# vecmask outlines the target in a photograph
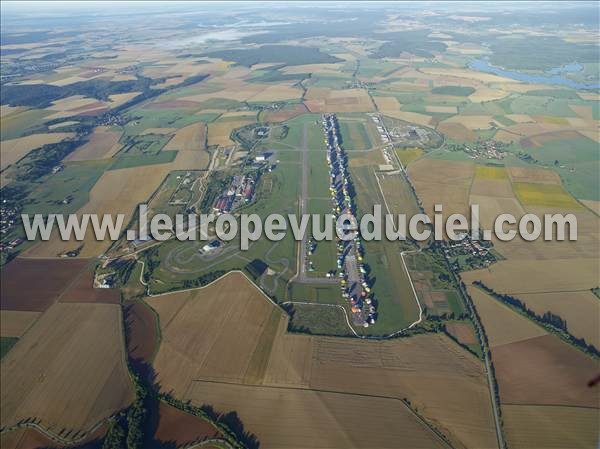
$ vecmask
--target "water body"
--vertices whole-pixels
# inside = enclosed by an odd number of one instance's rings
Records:
[[[482,59],[475,59],[469,64],[469,68],[486,73],[490,73],[512,79],[528,83],[559,85],[581,90],[593,90],[600,89],[600,84],[589,84],[579,83],[560,75],[566,73],[572,73],[584,70],[580,64],[575,63],[548,70],[545,74],[533,74],[511,70],[507,70],[502,68],[491,65],[488,60]]]

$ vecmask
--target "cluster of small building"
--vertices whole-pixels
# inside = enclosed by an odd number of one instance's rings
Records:
[[[244,204],[251,202],[255,192],[255,179],[250,175],[236,175],[233,178],[229,186],[215,201],[213,205],[213,210],[217,213],[228,213]]]
[[[481,140],[473,144],[469,145],[461,144],[456,147],[449,148],[454,151],[461,150],[468,154],[471,159],[494,159],[501,160],[505,158],[508,153],[500,148],[505,144],[491,140],[482,141]]]
[[[366,268],[363,263],[364,255],[364,248],[359,236],[357,235],[351,240],[337,240],[337,267],[340,280],[342,295],[349,303],[354,323],[366,327],[375,323],[377,318],[376,306]],[[323,116],[323,126],[326,134],[327,154],[327,161],[329,166],[330,190],[332,201],[332,211],[335,219],[344,214],[353,217],[357,224],[356,209],[352,194],[353,188],[347,164],[347,157],[339,142],[339,129],[336,116],[332,114]]]
[[[18,211],[14,206],[5,199],[0,206],[0,235],[3,241],[9,233],[17,226],[18,220]],[[16,238],[8,242],[4,242],[0,243],[0,251],[5,252],[13,249],[24,241],[20,238]]]
[[[447,257],[454,258],[461,256],[468,256],[470,268],[487,267],[496,261],[496,258],[490,251],[492,245],[491,242],[478,240],[472,238],[471,234],[467,233],[463,233],[456,235],[460,240],[448,242],[445,244],[444,251]],[[460,269],[460,265],[454,268]]]

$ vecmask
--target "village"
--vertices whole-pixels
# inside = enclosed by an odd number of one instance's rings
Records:
[[[338,275],[343,298],[349,303],[354,323],[360,326],[367,327],[376,322],[377,316],[376,301],[371,290],[371,282],[367,274],[367,269],[364,263],[364,248],[359,236],[357,235],[351,239],[339,239],[337,243],[337,261]],[[327,154],[327,161],[329,166],[330,190],[332,201],[332,212],[336,220],[342,215],[350,217],[352,222],[357,223],[356,208],[353,198],[353,187],[347,165],[347,157],[339,141],[339,128],[336,116],[332,114],[323,116],[323,127],[326,134]],[[348,228],[340,230],[347,234]]]

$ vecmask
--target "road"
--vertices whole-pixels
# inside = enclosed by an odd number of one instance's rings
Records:
[[[487,378],[490,396],[494,418],[498,445],[500,449],[504,449],[506,445],[503,437],[501,420],[499,412],[499,405],[496,400],[495,384],[491,366],[491,361],[489,355],[490,351],[484,339],[481,339],[482,350],[484,358],[484,362]],[[472,301],[466,300],[464,302],[469,309],[472,320],[477,330],[479,335],[484,335],[484,329],[477,315],[473,309]],[[462,284],[459,276],[451,270],[447,261],[448,268],[460,290],[464,298],[468,298],[468,294]]]
[[[308,187],[309,169],[308,146],[308,123],[304,123],[303,132],[302,149],[301,147],[302,157],[301,193],[300,204],[300,212],[301,216],[308,213]],[[305,280],[306,276],[306,259],[307,241],[308,235],[305,233],[300,243],[299,256],[298,280]]]
[[[308,204],[309,199],[308,188],[310,168],[309,161],[308,134],[308,123],[304,123],[302,146],[300,150],[302,153],[301,195],[300,200],[300,211],[301,216],[309,213]],[[300,242],[298,266],[298,274],[293,282],[308,284],[338,284],[339,282],[337,278],[315,277],[309,277],[306,272],[307,248],[308,233],[305,233],[301,242]]]

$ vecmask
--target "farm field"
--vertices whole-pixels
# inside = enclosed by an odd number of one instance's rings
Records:
[[[169,165],[157,165],[128,168],[116,170],[111,170],[104,172],[89,193],[90,198],[88,202],[78,210],[77,214],[91,213],[100,214],[124,214],[124,224],[133,216],[134,208],[149,197],[169,171]],[[63,242],[56,233],[52,234],[51,239],[47,242],[42,242],[31,248],[27,253],[27,257],[55,257],[60,254],[78,247],[83,244],[79,257],[95,257],[107,249],[111,241],[96,241],[92,233],[89,229],[83,242]]]
[[[2,161],[0,165],[0,169],[3,170],[8,166],[16,162],[28,154],[31,150],[39,148],[46,144],[56,143],[74,136],[74,133],[50,133],[46,134],[35,134],[8,140],[3,140],[0,146],[1,150],[0,155]]]
[[[158,422],[154,434],[154,440],[160,444],[170,444],[183,445],[191,443],[197,440],[218,438],[222,435],[213,425],[197,417],[193,416],[163,402],[159,402],[158,407]]]
[[[160,449],[198,445],[208,448],[403,448],[510,449],[593,448],[597,441],[600,404],[590,382],[600,373],[600,94],[598,5],[592,2],[524,2],[517,5],[427,2],[372,4],[262,4],[144,3],[118,6],[66,4],[48,11],[17,2],[2,3],[0,126],[0,252],[1,446],[13,449],[138,446]],[[339,263],[338,241],[316,241],[311,222],[306,239],[294,240],[289,214],[326,214],[348,208],[361,219],[377,205],[393,215],[441,212],[443,221],[456,212],[471,220],[471,207],[478,204],[481,229],[492,229],[499,214],[512,214],[517,221],[526,215],[571,214],[576,221],[577,240],[558,241],[555,227],[548,234],[554,240],[492,237],[489,243],[464,233],[456,240],[387,239],[370,241],[364,231],[356,262]],[[196,241],[180,240],[184,230],[166,238],[133,239],[124,232],[140,227],[137,205],[148,203],[149,219],[164,214],[258,215],[263,220],[274,213],[286,218],[285,238],[277,241],[264,234],[242,251],[241,238],[219,238],[213,225]],[[56,225],[47,240],[26,238],[25,215],[110,215],[122,224],[117,237],[96,239],[89,225],[84,240],[62,241]],[[336,206],[330,190],[331,179],[349,177]],[[344,148],[340,168],[325,157],[337,141]],[[518,224],[504,223],[504,230],[518,229]]]
[[[198,404],[208,401],[222,408],[236,408],[241,418],[257,432],[263,448],[276,448],[351,447],[353,448],[370,447],[375,444],[379,447],[434,448],[443,448],[448,446],[423,426],[401,401],[394,399],[348,395],[337,393],[279,388],[273,389],[266,387],[248,387],[236,385],[205,383],[200,381],[192,384],[190,394],[193,402]],[[276,402],[285,403],[285,407],[272,407]],[[371,431],[367,434],[361,430],[364,425]],[[360,414],[355,410],[361,410]]]
[[[19,311],[42,312],[52,305],[61,295],[78,277],[88,264],[89,260],[62,260],[61,261],[19,258],[2,270],[1,305],[2,310],[14,310]]]
[[[2,361],[2,426],[10,426],[27,417],[37,416],[46,428],[65,428],[79,432],[86,432],[99,422],[129,404],[133,398],[133,394],[124,361],[118,306],[109,304],[73,304],[59,303],[51,306]],[[56,407],[66,403],[73,404],[68,407]]]
[[[122,133],[108,127],[97,127],[94,131],[87,142],[67,157],[66,161],[77,161],[94,160],[110,158],[120,151],[123,146],[118,143]]]
[[[472,356],[442,336],[422,336],[386,342],[374,342],[299,335],[286,333],[287,319],[256,288],[240,289],[238,284],[248,282],[239,274],[233,273],[209,286],[192,292],[176,293],[146,299],[159,315],[163,340],[154,364],[161,387],[173,391],[175,396],[201,402],[205,392],[214,391],[210,402],[222,409],[237,409],[244,422],[253,422],[263,400],[268,401],[271,394],[285,395],[291,401],[314,403],[313,396],[323,397],[324,391],[337,391],[341,399],[358,396],[386,398],[387,407],[405,396],[427,416],[448,431],[451,439],[472,445],[493,441],[488,399],[481,364]],[[273,416],[282,421],[280,426],[256,431],[261,444],[281,445],[282,427],[287,429],[292,421],[309,419],[291,409]],[[442,390],[448,381],[453,385],[456,409],[447,408]],[[432,362],[445,368],[430,375],[426,388],[421,381]],[[235,339],[236,352],[223,359],[222,347]],[[464,417],[463,413],[469,413],[469,420],[478,430],[456,426]],[[404,423],[406,415],[394,406],[394,414]],[[367,372],[381,379],[377,384],[369,383]],[[309,388],[299,396],[290,387]],[[467,396],[473,402],[469,408],[460,405]],[[228,401],[222,401],[228,391],[236,391]],[[172,364],[173,358],[180,360],[175,370]],[[262,418],[255,429],[262,429]],[[365,379],[357,383],[349,379]],[[361,355],[357,366],[356,354]]]
[[[510,446],[518,449],[538,446],[547,448],[580,447],[592,447],[597,443],[599,410],[592,408],[574,407],[523,405],[511,405],[503,405],[503,411],[507,440]],[[574,431],[567,433],[566,428]]]

